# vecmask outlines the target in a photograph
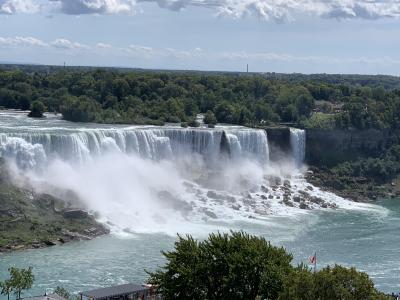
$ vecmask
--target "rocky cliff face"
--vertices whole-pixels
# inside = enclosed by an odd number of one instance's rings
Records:
[[[278,161],[286,156],[290,154],[291,150],[290,139],[290,131],[289,127],[272,127],[266,129],[268,138],[270,159],[272,161]]]
[[[395,132],[388,130],[377,130],[373,129],[367,130],[328,130],[312,129],[306,131],[306,162],[310,165],[321,167],[331,167],[342,162],[354,160],[365,157],[377,157],[387,148],[395,143],[399,143],[400,132]]]
[[[0,253],[10,251],[27,249],[28,248],[38,248],[60,244],[75,240],[90,239],[100,235],[106,234],[110,231],[101,224],[96,221],[95,218],[83,210],[71,207],[69,203],[46,194],[38,194],[30,190],[22,189],[14,185],[8,180],[8,176],[2,161],[0,157]]]

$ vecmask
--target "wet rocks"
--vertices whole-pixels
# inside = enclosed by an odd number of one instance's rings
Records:
[[[297,195],[293,197],[293,201],[297,203],[299,203],[301,201],[301,197]]]
[[[235,197],[228,195],[221,194],[214,191],[208,191],[207,193],[207,197],[211,199],[218,200],[220,200],[221,204],[224,200],[225,201],[232,203],[236,202],[236,201]],[[251,199],[251,194],[250,197]]]
[[[309,209],[308,205],[306,203],[302,202],[301,204],[300,202],[299,208],[302,209]]]
[[[70,219],[84,219],[88,217],[88,213],[86,211],[78,209],[70,209],[72,210],[67,210],[62,212],[62,214],[65,218]]]
[[[240,210],[241,207],[238,203],[237,205],[233,205],[232,208],[234,210],[238,210],[236,211]]]
[[[269,213],[267,209],[265,208],[258,208],[254,210],[255,213],[259,215],[268,215]]]

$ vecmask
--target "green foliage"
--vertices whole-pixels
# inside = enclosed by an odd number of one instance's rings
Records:
[[[336,128],[335,127],[335,116],[330,114],[318,113],[314,113],[310,118],[305,120],[302,125],[304,128],[311,129],[327,129],[327,130]]]
[[[287,276],[284,281],[284,287],[280,294],[278,298],[280,300],[306,300],[315,299],[315,280],[314,275],[307,266],[301,264],[291,272]]]
[[[12,293],[14,288],[12,283],[10,279],[9,279],[2,282],[0,282],[1,294],[8,297],[8,300],[11,293]]]
[[[17,298],[20,299],[22,291],[29,289],[32,287],[34,281],[34,277],[31,266],[27,269],[22,269],[11,267],[8,269],[10,276],[10,278],[0,283],[2,290],[1,294],[9,296],[13,291]]]
[[[208,110],[204,116],[204,123],[206,124],[215,125],[217,124],[217,120],[213,112],[209,110]]]
[[[347,268],[337,265],[333,267],[327,267],[315,273],[311,271],[303,265],[301,265],[286,277],[283,290],[279,296],[279,300],[304,300],[313,299],[334,300],[338,299],[347,300],[372,300],[385,299],[389,300],[390,298],[380,293],[375,289],[372,281],[365,272],[359,272],[354,268]]]
[[[231,234],[211,234],[207,240],[199,242],[188,236],[184,238],[179,236],[173,251],[163,253],[167,260],[167,265],[154,273],[150,273],[149,282],[158,286],[160,291],[165,299],[254,299],[259,294],[265,299],[275,299],[282,288],[284,277],[290,272],[292,256],[282,248],[278,248],[273,246],[263,238],[248,235],[242,232],[231,232]]]
[[[42,118],[44,113],[46,109],[45,105],[39,100],[35,100],[32,104],[31,106],[31,110],[29,114],[27,115],[30,117],[38,118]]]
[[[327,75],[313,75],[307,76],[299,74],[287,75],[278,74],[248,75],[201,73],[124,72],[113,69],[75,68],[61,69],[23,66],[19,66],[17,70],[10,67],[0,69],[0,107],[19,109],[34,109],[31,116],[40,116],[40,112],[45,110],[62,113],[65,119],[72,121],[114,123],[162,124],[166,122],[191,122],[197,113],[207,114],[207,123],[212,124],[216,122],[250,125],[268,124],[278,122],[301,123],[311,128],[386,128],[400,128],[400,91],[394,88],[400,88],[400,81],[392,77],[378,76],[374,77]],[[321,116],[313,113],[316,101],[324,104],[322,108],[325,113],[334,113],[333,118],[321,119]],[[39,105],[36,101],[40,101],[44,106]]]
[[[60,110],[66,120],[72,121],[87,122],[94,122],[99,120],[99,115],[101,111],[100,105],[86,96],[76,97],[66,97],[63,102]]]
[[[64,288],[59,286],[58,285],[54,291],[54,293],[66,299],[69,299],[70,297],[70,293]]]
[[[183,237],[179,236],[173,251],[163,252],[167,262],[165,266],[150,275],[148,282],[157,286],[159,291],[164,299],[251,299],[308,300],[312,299],[329,300],[386,300],[391,299],[376,290],[372,281],[366,273],[359,272],[354,268],[348,268],[337,265],[333,267],[326,267],[317,272],[313,272],[306,266],[302,264],[295,268],[291,267],[292,255],[287,253],[285,249],[275,247],[263,238],[249,235],[242,232],[232,232],[228,234],[210,234],[205,241],[198,241],[189,236]]]
[[[400,145],[394,145],[381,155],[381,157],[375,158],[360,159],[356,161],[352,162],[345,162],[334,167],[331,171],[339,177],[363,177],[368,178],[378,183],[383,183],[388,181],[400,174]]]
[[[199,127],[200,125],[200,123],[194,119],[190,120],[187,124],[189,125],[187,126],[194,127]]]

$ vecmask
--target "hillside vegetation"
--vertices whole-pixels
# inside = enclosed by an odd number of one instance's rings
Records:
[[[32,116],[41,116],[41,110],[62,113],[65,119],[73,121],[115,123],[160,124],[167,122],[184,122],[194,126],[194,119],[197,113],[208,113],[209,119],[224,123],[258,126],[273,123],[290,123],[305,127],[338,128],[356,128],[360,129],[373,128],[399,128],[400,120],[400,81],[397,77],[383,76],[334,75],[266,74],[139,71],[127,70],[83,68],[47,68],[43,66],[12,67],[8,66],[0,69],[0,107],[27,110],[33,108]]]

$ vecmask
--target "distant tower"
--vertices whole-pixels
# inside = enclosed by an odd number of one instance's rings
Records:
[[[247,74],[249,71],[249,65],[247,63]]]
[[[66,67],[66,63],[64,61],[64,69]]]

